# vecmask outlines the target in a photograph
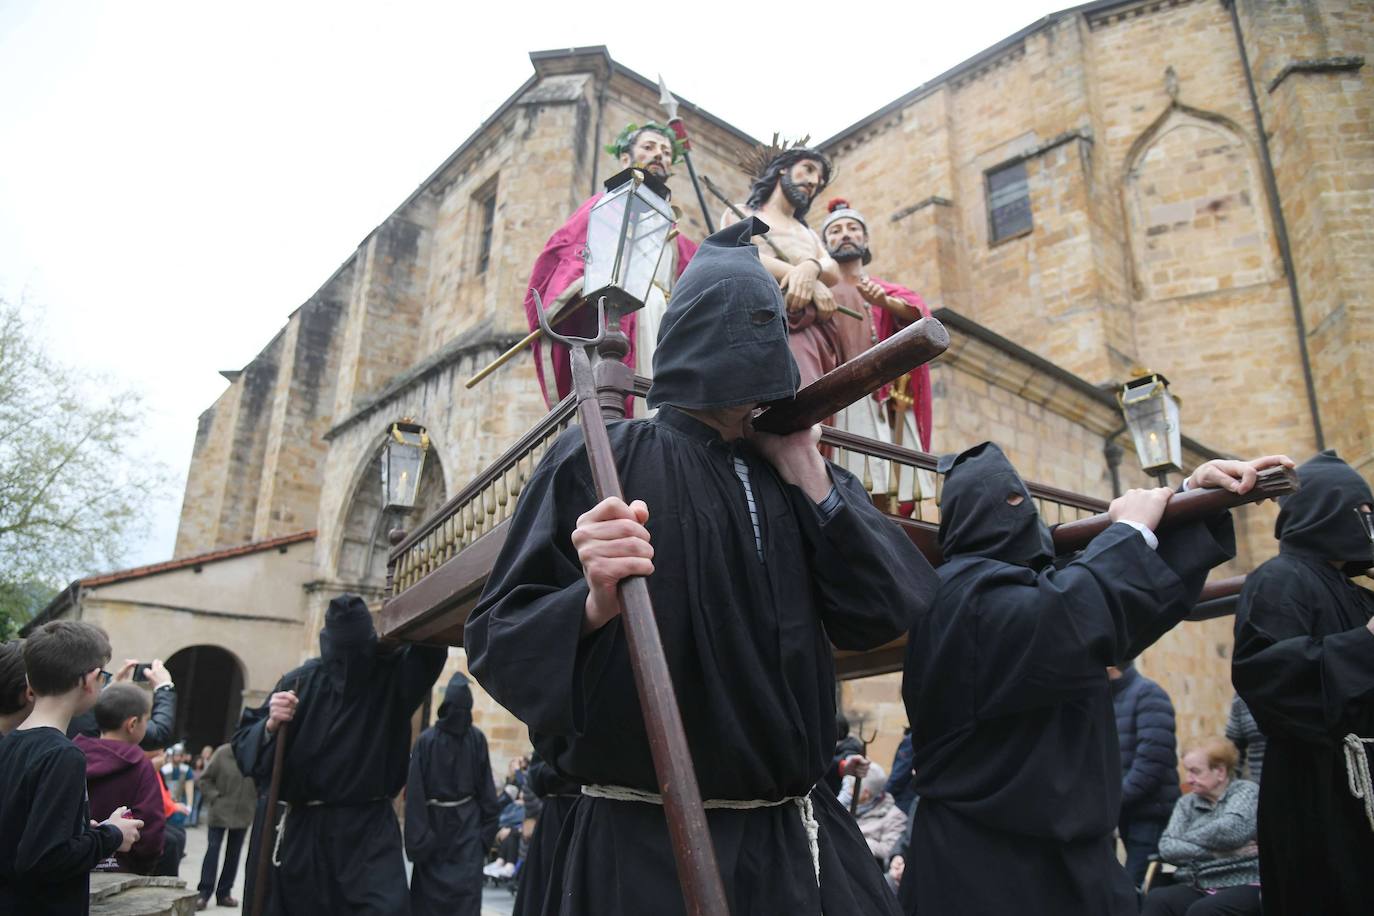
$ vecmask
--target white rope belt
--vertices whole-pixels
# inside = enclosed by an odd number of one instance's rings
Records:
[[[470,796],[455,800],[426,799],[426,805],[429,806],[445,808],[455,808],[460,807],[473,801],[473,796]]]
[[[783,806],[791,803],[797,807],[806,835],[814,872],[819,886],[820,863],[819,858],[819,824],[815,817],[813,805],[809,795],[789,797],[778,800],[767,800],[703,799],[703,807],[707,809],[748,810]],[[663,805],[663,797],[658,794],[627,787],[599,785],[584,785],[581,790],[583,795],[605,799]]]
[[[280,867],[282,863],[279,859],[279,850],[284,838],[287,819],[292,809],[292,803],[284,801],[278,801],[278,805],[283,809],[275,825],[275,836],[271,859],[271,864],[276,867]],[[303,803],[305,807],[319,807],[323,806],[338,807],[354,807],[387,800],[385,796],[380,797],[353,804],[342,804],[336,805],[320,800],[309,800]]]
[[[1371,776],[1368,758],[1363,745],[1374,744],[1374,738],[1362,738],[1352,733],[1347,735],[1344,740],[1344,749],[1349,791],[1354,797],[1363,801],[1366,816],[1372,831],[1374,831],[1374,785],[1371,785]]]

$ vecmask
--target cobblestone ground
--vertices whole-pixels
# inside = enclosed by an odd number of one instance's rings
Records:
[[[181,862],[180,876],[192,890],[197,886],[207,844],[207,829],[203,826],[187,829],[186,857]],[[506,889],[484,888],[482,916],[509,916],[513,911],[514,898]],[[235,898],[242,899],[244,883],[244,864],[247,854],[246,848],[241,858],[233,892]],[[212,900],[210,909],[206,911],[221,914],[246,912],[247,907],[230,909],[216,906]]]

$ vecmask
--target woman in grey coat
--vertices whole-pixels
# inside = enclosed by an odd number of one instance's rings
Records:
[[[245,833],[252,823],[256,805],[256,789],[253,780],[241,774],[229,743],[217,748],[202,774],[200,786],[203,798],[204,818],[208,831],[206,852],[201,871],[197,909],[206,909],[212,892],[220,906],[239,906],[238,901],[231,896]],[[222,843],[225,847],[224,869],[219,870],[219,856]],[[228,842],[223,844],[227,832]]]
[[[1176,884],[1151,891],[1145,900],[1141,916],[1260,914],[1258,851],[1256,846],[1258,786],[1249,781],[1231,778],[1238,760],[1238,751],[1229,740],[1212,737],[1184,755],[1183,762],[1191,792],[1179,799],[1159,844],[1161,859],[1177,865]]]

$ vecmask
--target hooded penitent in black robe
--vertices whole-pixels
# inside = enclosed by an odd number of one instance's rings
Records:
[[[1052,568],[1053,543],[1022,481],[997,445],[985,443],[939,463],[946,476],[942,496],[940,587],[932,610],[918,619],[909,635],[902,694],[912,726],[914,789],[920,797],[900,896],[907,912],[972,916],[1121,916],[1138,912],[1134,888],[1116,858],[1112,836],[1120,809],[1121,765],[1107,668],[1139,653],[1182,619],[1195,602],[1209,569],[1234,555],[1234,540],[1229,516],[1168,531],[1153,551],[1140,531],[1123,523],[1113,524],[1061,569]]]
[[[266,913],[283,915],[305,913],[406,914],[410,910],[399,827],[391,801],[406,783],[412,716],[442,670],[448,652],[442,647],[413,645],[380,654],[371,615],[360,597],[345,594],[330,601],[320,638],[321,654],[283,676],[272,692],[294,690],[300,701],[288,732],[280,789],[279,823],[285,821],[267,891]],[[239,768],[265,792],[271,777],[276,736],[267,732],[268,702],[245,712],[232,741]],[[255,874],[257,848],[254,844],[247,867],[249,877]],[[260,833],[263,806],[260,802],[253,835]]]
[[[405,849],[414,866],[411,881],[411,911],[413,915],[480,916],[484,857],[497,832],[498,807],[485,735],[472,724],[472,694],[466,676],[455,672],[447,687],[436,725],[422,733],[412,750],[405,802]]]
[[[648,582],[703,799],[782,802],[744,810],[709,808],[706,813],[732,914],[894,914],[897,907],[854,822],[819,781],[830,761],[835,741],[835,680],[830,645],[867,650],[895,638],[931,600],[934,573],[899,528],[877,511],[855,477],[831,465],[832,497],[820,506],[782,478],[747,441],[729,442],[680,408],[705,409],[790,397],[799,377],[788,348],[782,297],[749,239],[763,224],[746,220],[708,238],[680,280],[661,326],[649,405],[659,408],[655,418],[608,424],[626,497],[647,502],[656,570]],[[597,503],[580,430],[573,428],[555,442],[523,491],[504,546],[464,635],[472,672],[497,700],[529,725],[535,746],[560,772],[584,784],[659,791],[620,618],[581,638],[588,587],[570,539],[579,515]],[[585,795],[559,844],[545,913],[607,916],[684,913],[662,806]],[[802,815],[809,797],[819,826],[819,887]],[[736,458],[747,473],[759,516],[757,538]]]
[[[1348,734],[1374,739],[1374,637],[1366,627],[1374,611],[1374,593],[1351,582],[1349,577],[1374,565],[1374,546],[1355,511],[1372,500],[1369,484],[1332,452],[1321,453],[1298,468],[1301,490],[1283,500],[1275,531],[1281,552],[1247,577],[1236,618],[1232,681],[1268,740],[1260,790],[1258,836],[1262,892],[1266,914],[1344,916],[1374,910],[1374,829],[1348,787],[1344,742]],[[1367,760],[1374,764],[1368,743],[1361,745]]]
[[[552,870],[558,841],[565,824],[572,818],[581,795],[581,784],[561,775],[535,751],[526,772],[526,788],[538,796],[543,805],[528,845],[528,850],[520,868],[519,888],[513,910],[514,916],[536,916],[541,912],[548,888],[561,882]]]

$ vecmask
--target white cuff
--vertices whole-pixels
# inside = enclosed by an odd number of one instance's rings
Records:
[[[1144,539],[1151,550],[1156,550],[1158,546],[1158,539],[1154,532],[1141,523],[1128,520],[1119,520],[1123,523],[1137,530]]]

